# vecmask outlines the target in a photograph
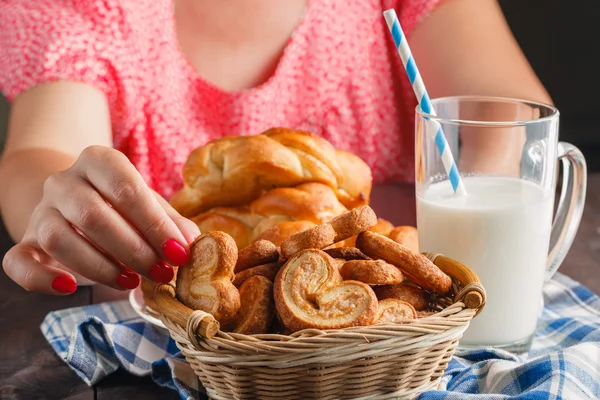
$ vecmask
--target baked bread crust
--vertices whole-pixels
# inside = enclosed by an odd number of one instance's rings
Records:
[[[312,328],[321,329],[335,329],[353,326],[370,325],[374,321],[377,311],[377,300],[374,292],[368,285],[357,281],[343,281],[331,257],[322,251],[314,249],[300,251],[293,255],[280,270],[275,280],[274,289],[274,297],[277,310],[284,325],[292,331]]]
[[[194,310],[202,310],[211,314],[222,324],[226,325],[232,321],[240,307],[240,298],[238,290],[232,283],[237,256],[237,248],[232,238],[223,232],[213,231],[202,234],[191,244],[189,261],[178,269],[175,292],[179,301]]]
[[[358,235],[356,244],[361,251],[370,257],[376,259],[381,259],[400,268],[411,280],[420,286],[435,293],[441,294],[445,294],[451,289],[452,283],[451,278],[442,271],[426,257],[418,253],[415,253],[406,247],[382,235],[373,232],[365,231]]]

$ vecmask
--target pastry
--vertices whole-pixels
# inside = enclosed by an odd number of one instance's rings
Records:
[[[239,291],[241,302],[241,306],[235,318],[235,328],[232,332],[251,335],[256,334],[266,333],[272,322],[275,311],[273,296],[273,283],[268,279],[260,275],[256,275],[248,279],[240,286]]]
[[[333,258],[334,264],[335,267],[340,271],[342,267],[346,264],[347,260],[337,258]]]
[[[342,259],[347,261],[354,260],[370,260],[370,258],[363,253],[358,249],[354,247],[342,247],[338,248],[329,248],[324,250],[327,254],[334,258],[338,259]]]
[[[333,189],[323,184],[311,182],[299,185],[292,188],[276,188],[265,192],[257,199],[248,205],[236,207],[215,207],[192,218],[202,232],[213,230],[223,231],[231,235],[235,240],[239,248],[243,248],[255,241],[263,239],[269,240],[278,245],[293,234],[318,224],[322,224],[347,211],[337,198]]]
[[[308,249],[322,249],[332,244],[336,233],[330,224],[326,224],[322,225],[318,225],[314,227],[296,234],[284,241],[281,245],[281,254],[284,259],[288,259],[294,254],[301,250]]]
[[[329,223],[333,228],[336,234],[333,242],[338,242],[347,239],[371,228],[377,224],[377,218],[373,210],[368,205],[358,207],[338,216],[329,222]]]
[[[262,265],[273,262],[276,262],[279,258],[279,251],[276,245],[266,240],[261,240],[253,243],[239,251],[237,261],[234,272],[237,273],[252,267]]]
[[[350,206],[367,203],[371,187],[371,181],[367,174],[364,162],[358,165],[356,159],[346,154],[341,154],[338,162],[338,153],[328,141],[316,135],[284,128],[273,128],[259,135],[247,136],[230,136],[214,140],[194,150],[188,158],[183,168],[183,187],[171,199],[172,206],[185,217],[192,217],[213,207],[220,206],[238,206],[248,204],[259,197],[264,191],[276,187],[291,187],[308,182],[319,182],[332,188],[340,200]],[[347,168],[347,172],[342,171],[342,165]],[[360,169],[361,174],[354,173]],[[346,175],[350,180],[345,182]]]
[[[262,217],[251,212],[249,207],[217,207],[191,218],[192,221],[196,223],[201,232],[216,231],[221,231],[231,236],[235,241],[238,248],[244,248],[251,244],[254,239],[254,229],[262,219]]]
[[[445,294],[451,289],[452,283],[451,278],[442,271],[426,257],[418,253],[414,253],[404,246],[386,237],[372,232],[366,231],[359,234],[357,238],[357,247],[364,253],[370,257],[376,259],[381,259],[400,268],[411,280],[423,288],[438,294]]]
[[[419,245],[418,232],[416,228],[412,226],[398,226],[391,230],[386,236],[398,243],[403,245],[407,247],[412,251],[419,254]]]
[[[394,228],[394,225],[390,222],[382,218],[378,218],[376,223],[373,227],[368,230],[375,233],[378,233],[387,237]]]
[[[316,224],[310,221],[293,221],[283,222],[276,225],[268,229],[259,235],[256,240],[267,240],[271,242],[277,246],[279,246],[287,239],[295,234],[306,230],[315,226]]]
[[[394,225],[390,222],[382,218],[378,218],[377,222],[374,226],[369,229],[369,231],[382,234],[382,235],[387,236],[394,229]],[[352,236],[352,237],[336,243],[331,248],[340,247],[355,247],[356,240],[356,236]]]
[[[285,216],[288,220],[293,221],[303,220],[313,222],[317,224],[328,222],[337,216],[348,211],[336,196],[335,191],[325,184],[314,182],[309,182],[293,187],[275,188],[267,191],[249,205],[252,213],[262,216],[264,218],[269,218],[273,216]]]
[[[382,260],[352,260],[347,262],[340,268],[340,273],[344,280],[356,280],[371,285],[388,285],[401,283],[404,279],[402,272],[396,267]]]
[[[275,305],[284,325],[292,331],[312,328],[321,329],[336,329],[345,327],[370,325],[374,320],[378,309],[376,295],[369,286],[361,282],[355,281],[343,281],[331,257],[321,250],[309,249],[298,252],[291,257],[280,270],[275,280],[274,289]]]
[[[343,176],[343,186],[338,191],[338,196],[343,204],[349,209],[369,204],[370,199],[372,176],[370,167],[359,157],[351,153],[338,149],[336,152],[336,157],[341,169]]]
[[[271,263],[253,267],[247,269],[235,274],[233,282],[233,286],[239,287],[249,278],[257,275],[265,277],[273,282],[275,278],[282,265],[280,262],[275,262]]]
[[[202,234],[191,244],[189,261],[178,269],[176,284],[176,294],[179,301],[190,308],[196,310],[202,310],[211,314],[223,325],[230,323],[234,318],[240,306],[240,297],[237,289],[232,283],[237,256],[237,248],[233,239],[223,232],[214,231]]]
[[[428,307],[430,300],[429,294],[424,290],[414,285],[405,283],[394,285],[389,285],[379,286],[374,289],[378,299],[381,300],[389,298],[395,298],[406,302],[410,304],[418,311],[423,310]]]
[[[378,311],[375,324],[388,323],[395,323],[407,320],[417,319],[417,314],[414,308],[409,303],[396,299],[391,298],[380,301],[378,305]]]

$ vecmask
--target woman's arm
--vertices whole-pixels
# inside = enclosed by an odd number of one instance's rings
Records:
[[[414,55],[432,98],[456,95],[477,95],[511,97],[551,104],[551,98],[527,61],[512,33],[496,0],[447,0],[415,28],[410,39]],[[489,140],[489,135],[480,135],[475,127],[470,131],[464,130],[461,136],[463,145],[460,162],[465,169],[474,169],[480,172],[501,172],[511,174],[518,173],[519,163],[524,137],[523,132],[496,129],[493,133],[494,141]],[[499,115],[490,115],[489,110],[482,110],[481,119],[486,120],[497,119],[504,120],[515,116]]]
[[[107,101],[103,93],[89,85],[68,82],[44,83],[16,97],[12,106],[7,140],[3,155],[0,159],[0,209],[6,228],[17,243],[22,238],[34,209],[42,197],[43,184],[49,176],[71,167],[81,152],[87,147],[94,145],[111,146],[110,120]]]
[[[123,154],[111,148],[109,108],[103,93],[83,84],[62,82],[43,84],[18,96],[12,110],[6,151],[0,162],[0,207],[7,227],[17,244],[4,256],[3,265],[6,274],[27,290],[56,294],[71,294],[78,284],[96,282],[121,290],[132,289],[139,285],[140,274],[157,282],[169,283],[175,271],[163,259],[176,266],[185,263],[189,256],[188,245],[199,233],[197,225],[181,216],[163,199],[150,189],[136,169]]]

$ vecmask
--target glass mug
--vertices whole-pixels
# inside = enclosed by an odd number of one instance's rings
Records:
[[[421,251],[443,254],[464,264],[477,274],[487,292],[487,303],[482,313],[472,321],[460,342],[461,347],[494,347],[520,353],[530,348],[540,311],[543,285],[555,273],[572,244],[582,215],[586,189],[586,164],[582,153],[573,145],[558,141],[559,111],[548,105],[514,99],[464,96],[435,99],[432,103],[437,116],[425,114],[417,106],[416,117],[416,180],[417,224]],[[434,139],[439,123],[442,127],[467,192],[464,196],[454,195]],[[554,222],[553,216],[558,164],[560,159],[563,167],[562,189]]]

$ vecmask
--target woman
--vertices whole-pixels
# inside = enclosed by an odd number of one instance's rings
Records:
[[[0,3],[0,88],[13,104],[6,147],[0,165],[0,208],[7,229],[18,244],[7,253],[2,265],[9,276],[27,290],[60,295],[74,292],[78,284],[96,282],[121,290],[136,288],[142,275],[157,282],[169,282],[173,276],[172,266],[186,262],[189,244],[199,232],[196,226],[176,213],[165,200],[179,187],[181,166],[192,149],[212,139],[229,134],[254,134],[279,125],[321,134],[339,148],[354,152],[370,164],[376,182],[411,180],[413,175],[413,111],[416,103],[382,17],[384,9],[395,7],[431,96],[479,94],[516,97],[549,102],[549,97],[520,51],[495,0],[229,0],[132,0],[128,2],[91,0],[5,0]]]

